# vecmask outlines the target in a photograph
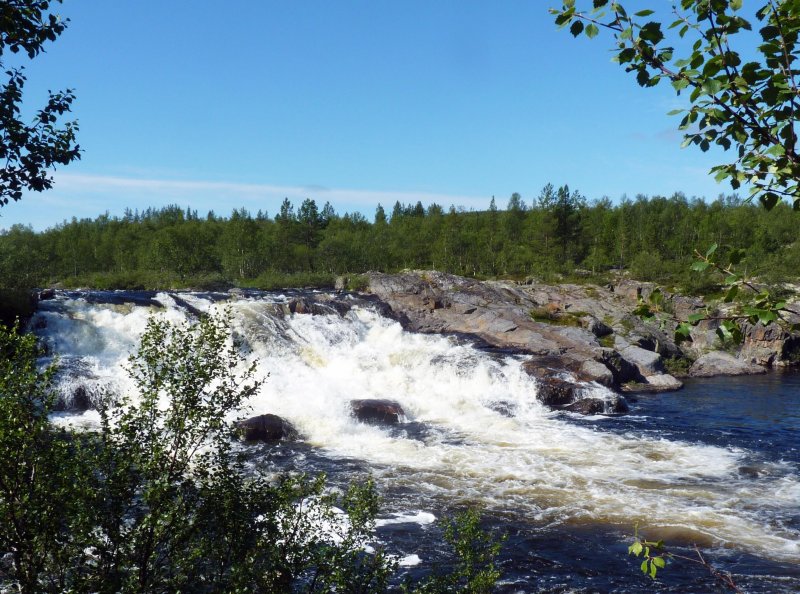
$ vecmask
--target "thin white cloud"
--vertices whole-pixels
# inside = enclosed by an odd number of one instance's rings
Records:
[[[193,208],[203,215],[210,210],[226,216],[234,209],[243,207],[253,212],[263,210],[273,216],[277,213],[284,198],[289,198],[297,208],[305,198],[313,198],[320,208],[328,200],[338,213],[359,212],[371,219],[379,202],[388,210],[398,201],[405,204],[420,201],[426,206],[434,202],[446,208],[451,206],[480,209],[487,209],[491,196],[483,197],[415,191],[394,191],[330,188],[318,185],[297,186],[197,180],[182,180],[120,175],[95,175],[59,171],[54,174],[55,184],[51,190],[41,193],[29,193],[21,201],[0,210],[0,231],[16,224],[30,225],[37,230],[43,230],[73,218],[94,218],[106,212],[114,216],[121,216],[126,208],[143,210],[149,207],[157,208],[172,204]]]
[[[446,207],[452,204],[465,207],[486,208],[491,198],[415,191],[396,191],[332,188],[316,185],[292,186],[197,180],[174,180],[63,173],[56,175],[56,186],[58,194],[108,194],[110,198],[135,194],[139,201],[159,203],[163,199],[190,199],[194,195],[201,199],[211,195],[229,199],[240,198],[243,206],[261,200],[266,201],[281,200],[285,197],[296,199],[312,198],[319,203],[330,202],[337,210],[349,208],[374,207],[379,203],[390,206],[396,201],[403,203],[415,203],[420,200],[425,205],[435,202]]]

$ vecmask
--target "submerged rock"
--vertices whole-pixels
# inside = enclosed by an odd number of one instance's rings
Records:
[[[273,443],[281,441],[292,441],[299,438],[299,434],[291,423],[279,416],[272,414],[262,414],[239,422],[235,425],[244,441],[252,442],[261,441],[259,442]]]
[[[562,410],[588,415],[605,414],[620,414],[628,412],[629,408],[624,398],[617,396],[610,400],[606,400],[598,398],[582,398],[562,408]]]
[[[368,423],[385,425],[396,424],[400,422],[401,418],[405,416],[402,406],[396,401],[385,399],[362,399],[358,400],[352,400],[350,403],[352,414],[360,421]]]

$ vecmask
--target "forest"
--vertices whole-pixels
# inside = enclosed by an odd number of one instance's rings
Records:
[[[139,211],[127,209],[121,218],[103,214],[94,219],[72,219],[40,233],[20,224],[0,232],[0,275],[6,289],[48,286],[144,289],[179,288],[215,288],[232,285],[269,289],[291,286],[330,286],[335,275],[355,274],[369,270],[433,269],[479,278],[537,278],[548,281],[582,278],[598,280],[611,271],[628,271],[633,278],[669,284],[690,292],[708,290],[704,277],[689,270],[694,253],[715,243],[726,248],[747,248],[746,272],[769,284],[795,278],[800,267],[799,214],[783,203],[769,211],[734,196],[722,196],[711,202],[677,193],[671,196],[589,200],[566,185],[557,188],[548,183],[529,203],[517,192],[499,209],[493,197],[487,211],[396,203],[389,213],[379,204],[371,222],[358,212],[338,214],[328,202],[320,209],[313,199],[305,199],[297,208],[286,198],[274,217],[260,209],[256,214],[240,208],[225,216],[175,206]]]

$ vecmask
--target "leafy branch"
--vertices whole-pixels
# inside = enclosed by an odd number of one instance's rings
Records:
[[[638,532],[638,523],[635,527],[634,541],[628,548],[628,554],[643,558],[640,567],[642,572],[653,579],[657,576],[658,570],[666,567],[667,562],[677,560],[685,561],[702,566],[718,581],[724,586],[734,592],[740,593],[741,591],[734,581],[730,573],[718,569],[706,560],[696,544],[694,545],[695,557],[680,554],[668,549],[663,540],[650,541]]]

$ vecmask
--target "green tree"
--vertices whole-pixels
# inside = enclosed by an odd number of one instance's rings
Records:
[[[22,52],[32,59],[42,52],[46,42],[55,40],[65,29],[68,22],[49,12],[51,0],[5,0],[0,5],[0,69],[8,78],[0,87],[0,159],[5,164],[0,172],[0,206],[8,204],[9,200],[19,200],[25,191],[42,191],[54,185],[49,171],[59,164],[65,165],[80,157],[80,149],[74,140],[79,125],[74,121],[66,122],[59,129],[58,124],[60,117],[70,111],[74,96],[71,89],[50,93],[47,103],[36,114],[29,125],[20,119],[24,85],[26,80],[22,67],[6,67],[7,52],[15,54]]]
[[[568,26],[573,35],[596,36],[601,28],[610,32],[616,43],[616,60],[629,72],[633,72],[640,86],[653,87],[664,81],[670,82],[677,94],[688,93],[688,108],[673,113],[684,113],[679,127],[685,131],[684,146],[693,144],[706,152],[713,143],[736,154],[732,162],[713,167],[711,171],[718,180],[728,179],[735,190],[746,183],[766,208],[773,208],[783,196],[800,208],[800,156],[798,152],[796,124],[800,100],[797,78],[798,38],[800,31],[800,12],[794,0],[767,0],[755,8],[739,0],[680,0],[668,25],[651,18],[658,10],[646,9],[630,12],[619,1],[593,0],[591,8],[581,11],[574,0],[565,0],[560,9],[552,9],[558,25]],[[753,33],[754,23],[758,25],[758,36]]]

